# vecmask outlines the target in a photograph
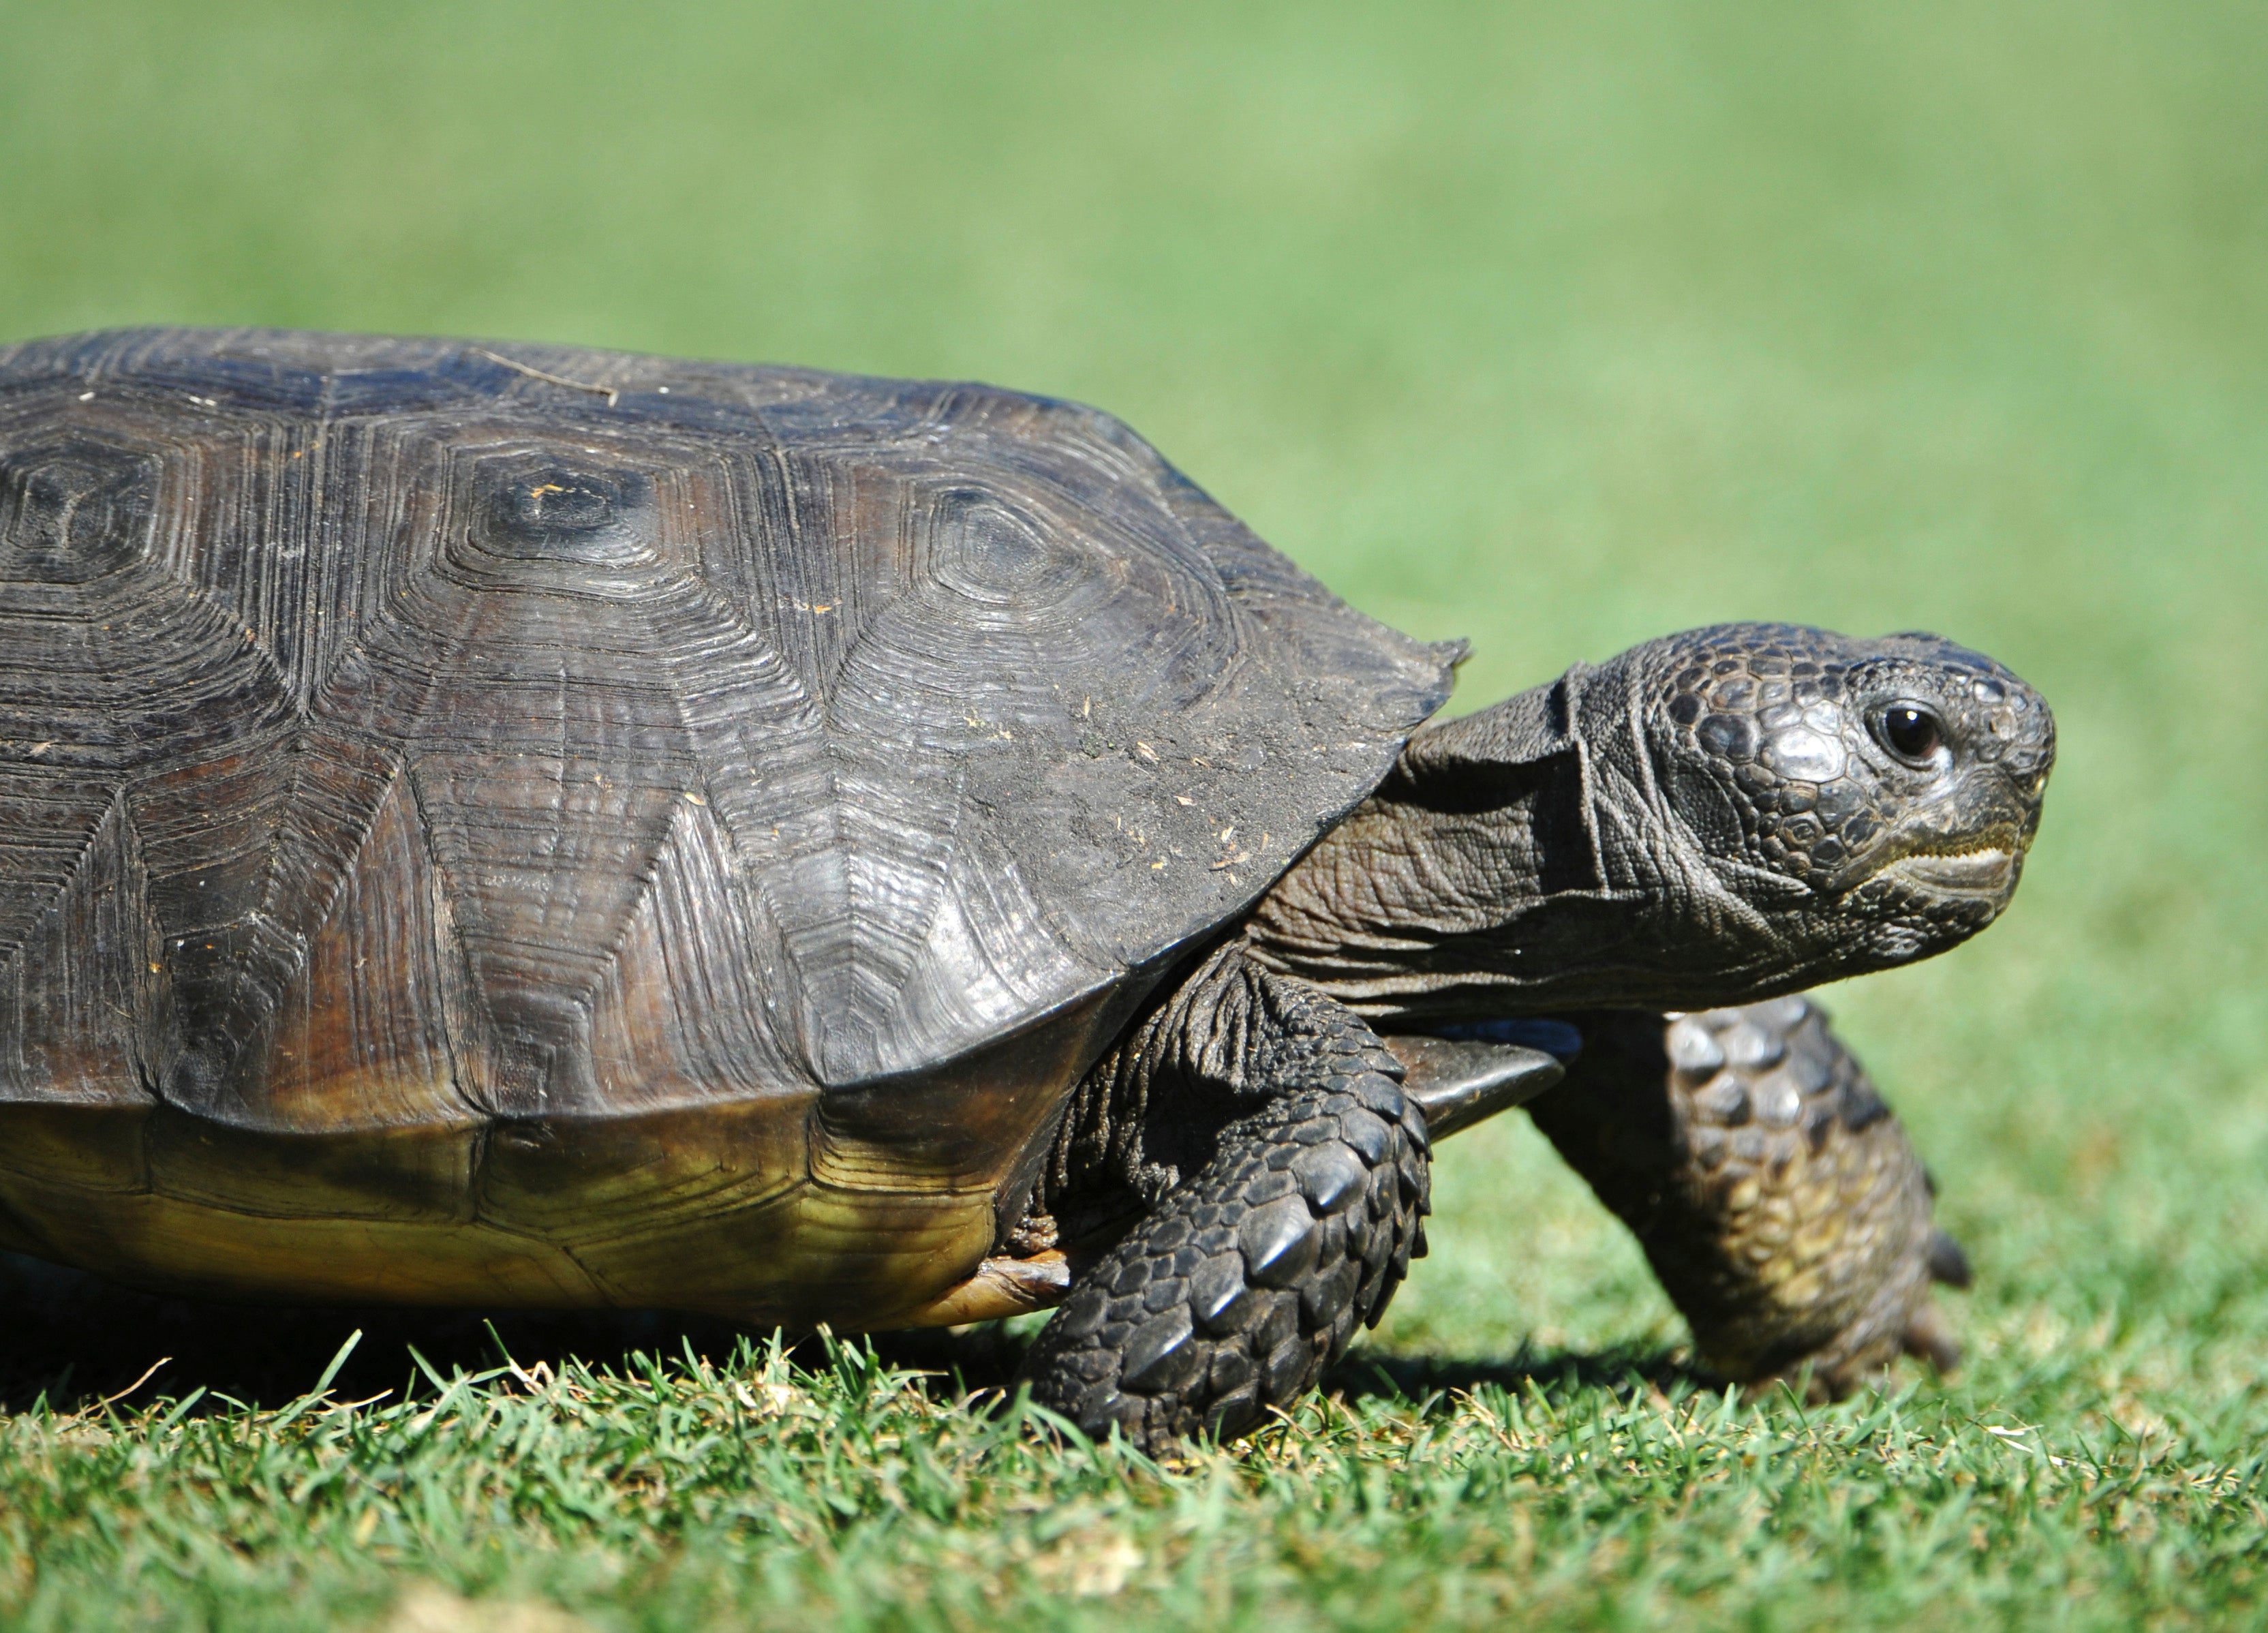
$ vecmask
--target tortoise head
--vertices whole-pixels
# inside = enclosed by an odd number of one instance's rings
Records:
[[[2053,754],[2053,718],[2039,695],[1993,660],[1931,635],[1861,640],[1797,626],[1739,623],[1668,636],[1476,714],[1421,732],[1380,791],[1288,874],[1256,910],[1250,934],[1259,953],[1373,1014],[1414,1023],[1626,1005],[1688,1011],[1737,1004],[1931,955],[1983,929],[2008,904],[2037,824]]]
[[[1728,899],[1769,917],[1776,940],[1822,978],[1899,963],[1946,949],[1991,923],[2010,901],[2038,822],[2055,747],[2052,715],[2040,695],[1994,660],[1933,635],[1911,633],[1865,641],[1793,625],[1735,624],[1690,631],[1638,647],[1587,679],[1574,710],[1609,813],[1624,819],[1600,830],[1602,861],[1669,887],[1703,868]]]

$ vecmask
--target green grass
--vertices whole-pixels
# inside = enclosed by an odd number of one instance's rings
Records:
[[[1546,1625],[1741,1627],[2241,1625],[2263,1614],[2268,1343],[2268,16],[2241,4],[1178,6],[0,4],[0,337],[134,321],[254,322],[504,335],[1001,381],[1107,405],[1351,599],[1419,634],[1473,636],[1467,706],[1665,629],[1738,615],[1950,632],[2007,660],[2055,702],[2064,753],[2025,892],[2002,926],[1948,958],[1830,997],[1942,1181],[1941,1210],[1977,1262],[1963,1373],[1825,1411],[1697,1395],[1678,1369],[1682,1331],[1629,1246],[1528,1129],[1507,1120],[1445,1148],[1436,1247],[1324,1407],[1247,1446],[1166,1470],[1036,1438],[959,1397],[1002,1376],[998,1339],[777,1357],[705,1328],[521,1319],[501,1328],[521,1378],[470,1318],[230,1312],[155,1303],[11,1270],[0,1368],[0,1627],[549,1629],[543,1604],[600,1628]],[[354,1326],[371,1329],[324,1402],[298,1402]],[[173,1362],[114,1408],[92,1404],[168,1354]]]
[[[1324,1401],[1235,1451],[1201,1450],[1161,1469],[1122,1449],[1066,1442],[1019,1411],[985,1412],[856,1346],[832,1347],[807,1371],[747,1343],[722,1357],[644,1353],[616,1370],[570,1363],[421,1374],[405,1398],[339,1407],[313,1394],[270,1411],[189,1401],[124,1419],[19,1416],[8,1431],[10,1528],[30,1541],[13,1594],[23,1626],[114,1625],[129,1617],[315,1629],[385,1612],[409,1576],[413,1604],[469,1596],[496,1627],[517,1603],[562,1599],[622,1627],[1104,1627],[1142,1617],[1184,1626],[1637,1625],[1676,1621],[1749,1626],[1870,1624],[1956,1607],[1978,1619],[2124,1629],[2144,1604],[2176,1613],[2225,1606],[2257,1579],[2259,1452],[2242,1416],[2133,1433],[2086,1412],[2035,1427],[1930,1391],[1818,1413],[1539,1372],[1413,1400],[1390,1393]],[[2022,1370],[2031,1397],[2074,1406],[2094,1396],[2088,1367],[2053,1357]]]

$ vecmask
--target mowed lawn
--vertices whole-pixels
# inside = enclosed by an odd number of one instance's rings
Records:
[[[774,1628],[2092,1627],[2250,1625],[2268,1597],[2268,12],[2242,4],[1042,5],[0,4],[0,339],[129,322],[261,323],[532,338],[892,373],[977,377],[1108,406],[1344,596],[1421,635],[1471,636],[1462,708],[1675,628],[1737,617],[1948,632],[2009,662],[2056,705],[2062,757],[2024,891],[2001,926],[1948,958],[1827,996],[1934,1169],[1977,1286],[1950,1299],[1969,1365],[1830,1409],[1710,1394],[1683,1372],[1683,1330],[1619,1229],[1516,1118],[1443,1147],[1433,1254],[1313,1409],[1241,1445],[1167,1466],[1038,1437],[995,1409],[1014,1335],[800,1348],[672,1321],[227,1310],[138,1298],[19,1264],[0,1275],[0,1627],[488,1630]]]

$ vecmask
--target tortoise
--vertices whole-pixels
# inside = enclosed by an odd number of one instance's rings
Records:
[[[1061,1305],[1025,1361],[1035,1398],[1082,1426],[1159,1446],[1197,1431],[1234,1436],[1307,1391],[1423,1253],[1432,1142],[1520,1101],[1643,1240],[1712,1364],[1739,1378],[1801,1369],[1843,1388],[1907,1348],[1951,1357],[1926,1283],[1960,1271],[1910,1145],[1803,989],[1948,948],[2000,913],[2036,828],[2054,739],[2043,700],[1996,662],[1931,635],[1861,640],[1785,624],[1728,624],[1656,640],[1462,718],[1436,722],[1464,647],[1415,641],[1349,609],[1105,414],[1016,392],[542,347],[266,331],[143,329],[33,342],[0,353],[0,1246],[157,1289],[217,1298],[674,1309],[843,1332],[970,1321]]]

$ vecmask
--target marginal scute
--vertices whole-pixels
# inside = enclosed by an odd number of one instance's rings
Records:
[[[446,1037],[438,886],[408,782],[397,767],[378,781],[359,843],[308,940],[298,976],[276,1006],[276,1019],[261,1078],[238,1080],[238,1090],[265,1090],[259,1101],[239,1100],[236,1121],[284,1129],[338,1130],[473,1123],[474,1109],[458,1092]]]
[[[136,1069],[142,1039],[156,1028],[159,936],[145,910],[146,870],[140,845],[116,793],[102,781],[73,776],[38,779],[0,765],[0,868],[9,885],[0,894],[0,1105],[147,1108]]]

